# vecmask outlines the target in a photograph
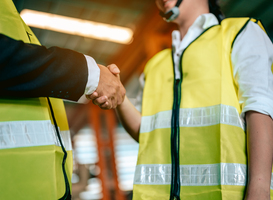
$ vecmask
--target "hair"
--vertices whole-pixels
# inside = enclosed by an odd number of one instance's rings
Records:
[[[209,9],[210,13],[214,14],[218,20],[219,22],[219,23],[225,18],[221,10],[220,11],[220,7],[218,1],[219,0],[208,0],[209,2]]]

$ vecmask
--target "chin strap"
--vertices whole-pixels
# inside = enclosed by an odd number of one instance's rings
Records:
[[[161,12],[160,13],[160,14],[163,18],[165,20],[168,22],[170,22],[177,18],[179,14],[179,7],[182,1],[183,0],[178,0],[175,6],[171,9],[165,13]]]

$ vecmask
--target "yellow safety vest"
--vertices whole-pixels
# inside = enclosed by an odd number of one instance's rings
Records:
[[[58,99],[50,98],[50,102],[47,98],[31,98],[27,99],[0,99],[0,200],[47,200],[70,199],[72,168],[72,151],[70,135],[64,107],[62,100]],[[23,22],[12,1],[13,0],[0,0],[0,33],[17,40],[21,40],[27,43],[39,44],[39,42],[29,27]],[[59,132],[54,126],[54,118],[58,126]]]
[[[174,71],[172,67],[172,51],[168,49],[162,51],[153,57],[147,64],[144,71],[145,77],[145,85],[143,93],[142,114],[139,142],[139,152],[134,181],[133,196],[134,200],[153,200],[158,199],[163,200],[176,199],[177,196],[184,200],[243,200],[247,178],[246,136],[240,115],[242,108],[238,101],[238,91],[236,83],[234,82],[230,55],[235,38],[250,20],[249,18],[230,18],[222,21],[221,25],[214,26],[206,30],[193,42],[187,48],[182,55],[180,63],[181,80],[174,80]]]

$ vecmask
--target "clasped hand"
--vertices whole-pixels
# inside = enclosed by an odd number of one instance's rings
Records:
[[[108,65],[107,67],[98,64],[98,65],[100,69],[100,77],[98,86],[96,90],[91,95],[87,95],[87,98],[92,100],[93,103],[103,109],[111,109],[115,108],[123,102],[124,100],[125,95],[126,91],[120,80],[120,71],[118,67],[114,64]]]

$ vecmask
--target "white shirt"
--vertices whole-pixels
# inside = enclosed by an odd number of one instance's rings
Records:
[[[238,84],[239,88],[238,96],[240,105],[242,103],[242,109],[241,117],[244,118],[245,112],[252,110],[268,115],[273,119],[273,75],[271,69],[273,62],[273,46],[271,41],[262,29],[254,22],[250,21],[244,30],[239,34],[234,43],[231,58],[232,63],[234,80]],[[193,41],[206,29],[214,25],[220,24],[213,14],[209,13],[210,14],[204,14],[199,16],[192,25],[181,42],[179,31],[173,31],[172,36],[172,43],[174,47],[174,59],[176,75],[176,79],[180,79],[179,66],[179,60],[180,56],[188,45]],[[137,103],[136,107],[141,111],[141,102],[144,85],[144,76],[140,76],[140,82],[142,86],[142,91],[139,92],[137,99]]]
[[[78,100],[78,101],[76,102],[85,104],[89,102],[90,100],[87,99],[85,95],[89,95],[91,94],[97,89],[99,81],[100,75],[100,69],[97,64],[95,60],[91,57],[86,55],[84,55],[86,59],[87,63],[88,71],[88,78],[84,93]],[[68,101],[70,100],[65,100]]]
[[[96,62],[92,57],[85,55],[86,61],[87,61],[88,71],[88,80],[86,85],[85,94],[88,95],[93,93],[96,89],[98,85],[100,76],[100,70]]]

